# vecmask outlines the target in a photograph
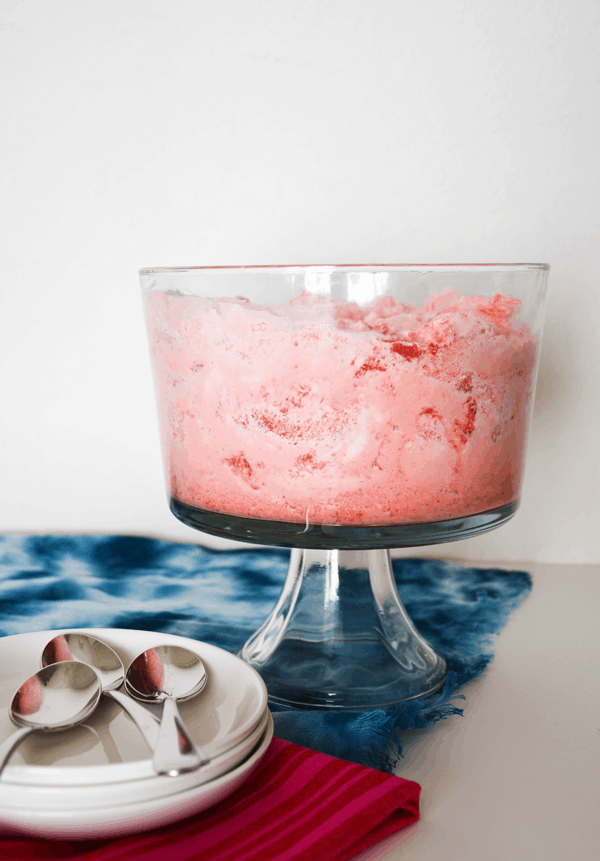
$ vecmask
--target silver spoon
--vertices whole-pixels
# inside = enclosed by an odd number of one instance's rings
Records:
[[[126,689],[131,695],[144,702],[163,702],[163,708],[157,744],[155,748],[153,762],[156,771],[160,774],[175,776],[181,773],[194,770],[207,763],[209,759],[204,752],[196,749],[184,725],[177,707],[177,700],[186,700],[198,694],[205,686],[207,679],[205,667],[197,655],[183,647],[164,645],[145,651],[132,662],[127,671],[125,679]]]
[[[96,708],[102,692],[100,681],[95,671],[89,665],[76,661],[68,661],[41,669],[22,684],[13,697],[9,711],[11,719],[20,728],[0,745],[0,772],[15,749],[28,734],[36,729],[50,732],[64,730],[83,722]]]
[[[47,666],[67,660],[77,660],[87,664],[96,670],[102,686],[102,693],[117,702],[130,716],[142,734],[150,749],[154,751],[158,740],[159,726],[157,719],[142,706],[123,693],[117,690],[124,682],[125,672],[123,664],[117,653],[105,643],[90,635],[76,632],[59,635],[51,640],[45,647],[42,653],[42,666]]]

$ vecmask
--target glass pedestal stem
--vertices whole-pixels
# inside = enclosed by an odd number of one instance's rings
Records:
[[[388,550],[294,550],[291,554],[289,570],[280,598],[267,620],[246,643],[239,654],[261,674],[267,686],[270,703],[297,708],[333,708],[353,710],[384,709],[415,698],[427,696],[440,688],[446,676],[446,664],[419,634],[407,614],[398,594]]]

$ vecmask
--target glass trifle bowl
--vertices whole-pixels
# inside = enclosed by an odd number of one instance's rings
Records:
[[[171,512],[183,522],[206,533],[239,541],[292,548],[287,579],[273,612],[239,652],[264,678],[271,703],[281,707],[360,710],[385,709],[439,690],[446,676],[445,662],[421,636],[405,612],[391,568],[389,550],[459,540],[496,528],[513,516],[518,507],[539,357],[548,266],[544,264],[474,265],[333,265],[153,268],[140,270]]]

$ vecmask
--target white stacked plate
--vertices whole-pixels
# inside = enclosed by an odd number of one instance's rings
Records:
[[[198,654],[207,669],[207,685],[197,697],[179,704],[181,714],[194,742],[208,751],[211,761],[196,771],[173,777],[156,775],[152,766],[151,753],[137,727],[116,703],[105,697],[86,724],[60,733],[33,732],[18,747],[0,775],[0,832],[67,840],[107,838],[163,826],[205,810],[223,800],[242,785],[266,753],[273,734],[273,722],[267,707],[267,692],[261,677],[241,659],[215,646],[174,635],[132,630],[91,628],[80,630],[104,641],[118,653],[126,667],[142,651],[162,644],[182,646]],[[0,743],[17,729],[9,717],[9,707],[16,689],[40,668],[43,646],[61,631],[46,631],[0,638]],[[158,717],[159,707],[147,706]]]

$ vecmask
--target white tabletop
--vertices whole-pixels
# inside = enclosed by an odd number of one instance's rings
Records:
[[[512,616],[496,641],[495,658],[481,678],[464,687],[464,715],[444,720],[428,731],[413,730],[403,735],[405,754],[397,773],[418,782],[422,785],[421,821],[359,854],[354,861],[448,861],[453,858],[462,861],[590,861],[600,856],[600,566],[526,565],[502,566],[531,572],[534,582],[532,593]]]

